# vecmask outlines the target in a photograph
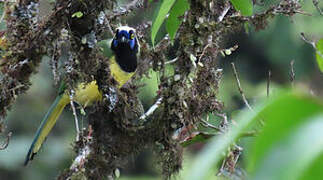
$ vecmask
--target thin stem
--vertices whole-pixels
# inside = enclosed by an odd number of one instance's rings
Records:
[[[70,102],[72,109],[75,122],[76,134],[77,132],[76,137],[76,141],[79,141],[80,130],[79,129],[79,124],[77,116],[76,109],[74,105],[73,99],[74,95],[74,90],[71,90],[70,97]]]

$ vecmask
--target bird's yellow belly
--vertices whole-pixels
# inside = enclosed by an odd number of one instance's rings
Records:
[[[79,84],[75,92],[74,98],[74,102],[75,101],[85,107],[92,105],[94,102],[99,101],[102,99],[102,93],[100,92],[96,83],[96,81],[93,81],[87,84],[83,83]]]
[[[75,91],[75,96],[74,94],[73,100],[84,107],[91,106],[94,102],[101,101],[102,97],[102,93],[99,90],[96,81],[92,81],[92,82],[85,84],[87,83],[80,83]],[[121,69],[117,63],[116,64],[115,58],[111,58],[110,63],[110,70],[111,74],[113,77],[118,83],[118,88],[122,87],[129,79],[133,76],[134,72],[130,73],[121,70]],[[68,93],[65,93],[63,98],[66,102],[67,105],[69,101],[69,98]]]

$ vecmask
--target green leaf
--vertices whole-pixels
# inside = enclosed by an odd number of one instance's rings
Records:
[[[316,159],[322,155],[323,149],[323,117],[321,113],[321,116],[312,117],[306,118],[301,118],[306,122],[299,127],[293,131],[285,138],[279,137],[275,139],[276,143],[269,147],[269,151],[263,158],[263,160],[257,162],[257,167],[254,172],[253,179],[298,179],[301,177],[304,179],[309,179],[306,174],[304,176],[303,174],[311,165]],[[321,176],[310,178],[311,179],[320,179],[323,177]],[[273,132],[270,134],[262,134],[270,138]],[[316,172],[310,172],[316,174],[322,171],[317,169]],[[282,134],[278,131],[274,131],[278,134]]]
[[[163,0],[162,4],[161,5],[158,13],[155,20],[153,22],[151,32],[151,38],[153,46],[154,46],[156,36],[158,32],[166,17],[166,16],[169,12],[172,6],[175,2],[175,0]]]
[[[275,97],[271,97],[265,104],[256,106],[255,105],[254,112],[249,110],[245,110],[235,119],[237,123],[234,127],[225,134],[212,138],[209,144],[206,145],[202,151],[197,157],[192,166],[191,172],[186,179],[204,179],[211,174],[216,174],[214,166],[220,162],[228,149],[242,134],[244,132],[254,125],[259,119],[263,119],[266,123],[263,130],[260,135],[257,136],[252,151],[249,153],[251,157],[246,158],[249,162],[249,169],[253,172],[259,166],[256,167],[261,161],[265,154],[270,150],[273,145],[279,141],[281,137],[285,137],[293,130],[297,129],[301,124],[305,124],[309,118],[322,113],[323,109],[322,105],[310,97],[296,93],[282,93]],[[315,126],[310,124],[304,129],[300,129],[298,137],[307,133],[309,128]],[[270,168],[280,167],[276,162],[275,167]],[[315,125],[319,125],[316,122]]]
[[[323,71],[323,38],[319,40],[316,44],[316,57],[319,68],[322,73]]]
[[[214,137],[214,134],[200,133],[196,135],[190,139],[187,140],[181,143],[181,146],[186,147],[193,144],[199,143],[203,143],[210,139],[212,137]]]
[[[79,12],[74,12],[76,13],[72,14],[72,18],[77,17],[75,18],[80,18],[84,15],[83,14],[81,11],[77,11]]]
[[[312,99],[308,97],[297,94],[290,94],[282,97],[276,100],[272,103],[267,105],[265,109],[260,113],[260,116],[265,118],[266,125],[263,129],[261,134],[257,137],[250,152],[251,155],[248,159],[248,171],[254,171],[258,167],[259,163],[270,150],[273,145],[282,138],[287,136],[305,122],[310,117],[322,112],[322,106],[316,102]]]
[[[172,41],[174,39],[177,31],[182,22],[183,18],[182,17],[189,8],[190,7],[188,1],[186,0],[177,0],[170,12],[169,15],[168,19],[166,21],[166,29]]]
[[[299,179],[302,180],[306,180],[311,179],[311,180],[315,179],[319,177],[319,178],[323,177],[323,173],[322,169],[323,165],[323,153],[321,153],[319,157],[316,158],[306,170],[303,174]]]
[[[242,15],[247,16],[251,16],[253,12],[253,5],[251,0],[230,0],[236,10],[241,12]]]
[[[211,139],[210,143],[206,145],[197,157],[194,162],[191,168],[190,172],[185,179],[192,180],[201,179],[205,179],[211,174],[216,175],[216,169],[212,169],[215,163],[217,165],[224,156],[226,151],[235,140],[247,129],[251,126],[256,119],[257,113],[252,112],[248,110],[244,110],[240,115],[241,119],[239,120],[237,125],[232,128],[229,132],[219,136],[217,136]],[[256,108],[255,111],[257,112],[261,111]],[[257,107],[260,108],[262,107]]]

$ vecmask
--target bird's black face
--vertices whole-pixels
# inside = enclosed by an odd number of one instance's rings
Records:
[[[137,55],[139,51],[139,45],[135,34],[135,30],[134,29],[127,26],[122,26],[117,29],[114,37],[111,44],[111,48],[115,55],[117,63],[118,63],[122,70],[126,71],[127,72],[133,72],[136,70],[137,66]]]

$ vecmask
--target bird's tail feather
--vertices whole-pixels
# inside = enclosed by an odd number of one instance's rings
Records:
[[[42,144],[51,130],[55,124],[58,118],[62,112],[64,108],[68,103],[68,97],[64,94],[62,94],[57,97],[45,116],[42,121],[37,131],[33,141],[31,145],[25,160],[24,165],[26,166],[30,160],[32,160],[34,156],[39,150]]]

